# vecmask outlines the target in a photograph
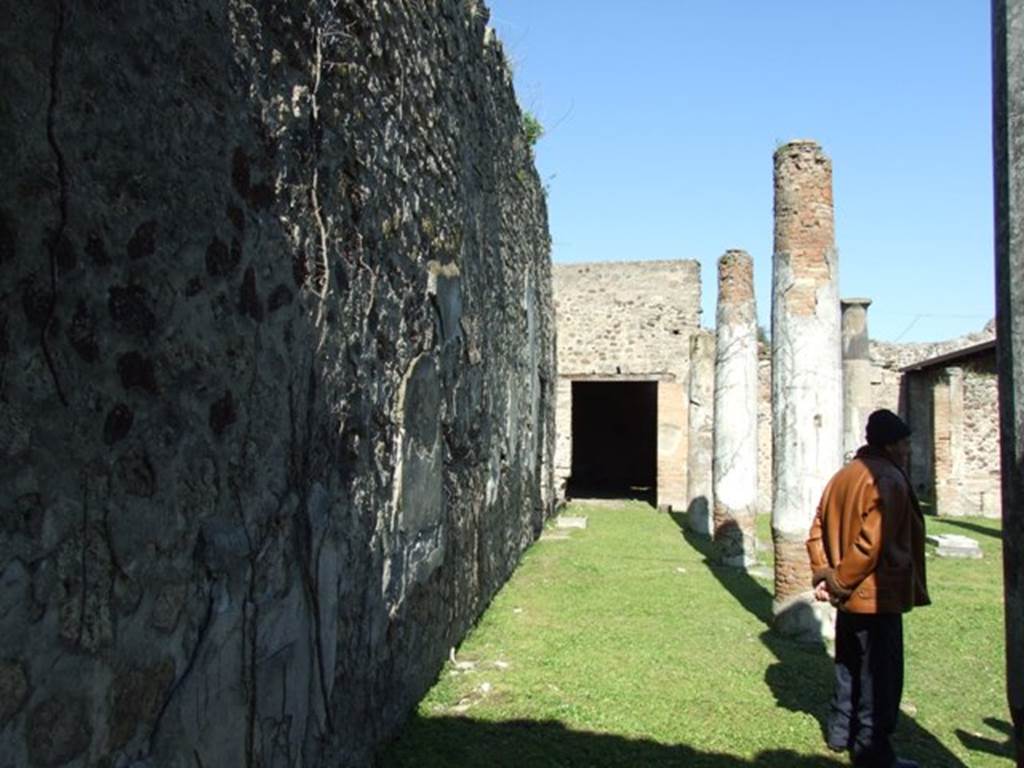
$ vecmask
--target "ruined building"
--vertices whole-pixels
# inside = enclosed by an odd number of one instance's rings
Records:
[[[775,153],[775,239],[773,264],[772,343],[758,354],[751,260],[743,251],[727,251],[719,261],[718,308],[714,332],[699,328],[699,266],[693,260],[556,265],[554,290],[559,343],[555,467],[557,490],[564,498],[597,495],[636,496],[685,514],[690,529],[714,538],[720,563],[746,568],[757,560],[754,515],[771,513],[775,566],[775,625],[783,632],[816,637],[829,626],[828,607],[810,600],[810,576],[804,543],[817,502],[830,477],[863,441],[867,414],[881,406],[902,412],[914,429],[910,475],[927,510],[946,515],[997,514],[1000,505],[994,343],[991,334],[927,346],[873,343],[868,332],[868,299],[838,299],[838,253],[834,242],[831,162],[816,143],[802,140],[781,145]]]
[[[700,327],[700,289],[699,264],[694,261],[652,261],[555,265],[553,279],[558,327],[558,379],[556,401],[555,485],[562,496],[640,496],[661,507],[687,508],[688,401],[690,340]]]
[[[604,262],[554,265],[554,291],[558,327],[557,447],[555,471],[560,498],[614,494],[646,498],[688,513],[688,524],[696,532],[713,535],[715,439],[722,441],[722,469],[728,460],[730,469],[743,468],[743,479],[733,482],[730,493],[755,483],[759,493],[753,505],[762,514],[770,514],[774,487],[771,345],[762,341],[758,344],[756,415],[751,412],[743,394],[750,379],[749,339],[754,298],[745,287],[742,251],[726,251],[720,265],[717,329],[699,328],[701,291],[698,261]],[[869,300],[861,297],[828,302],[836,309],[827,345],[835,372],[832,391],[838,451],[832,462],[848,460],[863,442],[867,415],[878,407],[900,412],[913,427],[910,475],[927,512],[997,517],[1001,508],[994,328],[943,342],[902,344],[872,340],[869,333]],[[830,473],[821,470],[804,494],[816,501]],[[669,395],[671,382],[685,382],[685,415],[677,410],[679,399]],[[754,434],[756,467],[751,467],[739,435]],[[720,367],[732,365],[731,356],[747,358],[734,375]],[[721,375],[728,376],[725,391],[716,386],[716,357]],[[807,390],[820,391],[820,366]],[[685,455],[685,466],[672,468],[670,456]],[[665,484],[681,477],[686,490]],[[715,409],[716,398],[727,398],[722,408]],[[728,337],[720,350],[715,335]],[[746,509],[750,501],[726,505]],[[737,337],[737,322],[747,330]],[[804,350],[804,358],[822,361]],[[795,335],[806,344],[807,333]]]
[[[487,11],[474,0],[263,3],[6,3],[0,28],[0,168],[0,630],[0,765],[313,766],[364,764],[375,743],[395,730],[539,531],[550,507],[555,368],[546,208],[500,46],[486,26]]]

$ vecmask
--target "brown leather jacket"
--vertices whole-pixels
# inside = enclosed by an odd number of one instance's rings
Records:
[[[841,610],[856,613],[900,613],[931,602],[927,593],[924,553],[925,534],[923,516],[905,473],[880,449],[863,445],[852,461],[836,473],[824,490],[806,545],[810,557],[814,586],[825,580]]]

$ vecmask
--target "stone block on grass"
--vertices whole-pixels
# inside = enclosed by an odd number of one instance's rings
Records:
[[[927,542],[937,545],[936,555],[940,557],[978,559],[982,558],[983,554],[976,540],[969,537],[957,534],[934,534],[927,536]]]

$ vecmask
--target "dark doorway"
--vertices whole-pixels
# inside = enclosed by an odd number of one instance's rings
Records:
[[[615,498],[639,498],[655,504],[657,467],[657,382],[585,382],[573,381],[572,386],[572,467],[567,492],[570,497]]]

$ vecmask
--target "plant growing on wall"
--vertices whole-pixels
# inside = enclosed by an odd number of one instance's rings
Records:
[[[522,125],[528,146],[532,148],[544,134],[544,130],[543,126],[535,115],[528,111],[524,111],[522,117]]]

